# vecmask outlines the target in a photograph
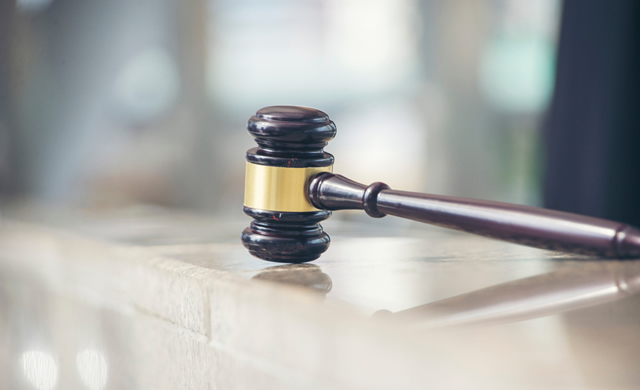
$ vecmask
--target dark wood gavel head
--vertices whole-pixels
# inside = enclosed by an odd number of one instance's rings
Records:
[[[273,106],[260,109],[248,122],[247,128],[259,146],[246,152],[246,171],[244,213],[255,220],[242,233],[242,242],[252,255],[265,260],[278,262],[299,263],[315,260],[329,247],[330,239],[319,223],[331,216],[331,211],[318,209],[309,201],[308,190],[310,178],[321,172],[332,172],[334,157],[322,150],[336,134],[336,127],[325,112],[311,108],[291,106]]]

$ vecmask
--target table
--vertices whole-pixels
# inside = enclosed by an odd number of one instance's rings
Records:
[[[259,389],[520,388],[637,388],[640,381],[640,315],[637,309],[640,298],[640,264],[634,261],[611,261],[538,250],[439,229],[403,225],[365,224],[336,219],[323,224],[333,239],[329,251],[312,264],[281,265],[252,258],[239,243],[239,233],[249,221],[243,218],[224,220],[153,208],[98,212],[60,211],[30,206],[6,212],[0,227],[0,346],[0,388],[174,389],[179,388]]]

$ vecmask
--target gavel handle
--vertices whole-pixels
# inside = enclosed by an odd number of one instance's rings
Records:
[[[309,197],[314,206],[320,209],[334,210],[347,209],[363,209],[372,217],[380,218],[387,214],[501,240],[534,247],[559,251],[594,255],[612,258],[640,258],[640,230],[622,223],[581,215],[534,207],[489,201],[392,190],[385,184],[377,182],[368,186],[355,182],[340,175],[328,173],[320,173],[312,178],[309,183]]]

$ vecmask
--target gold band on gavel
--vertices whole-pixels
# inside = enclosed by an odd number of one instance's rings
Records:
[[[324,167],[294,168],[265,166],[247,162],[246,167],[244,206],[251,208],[270,211],[289,212],[304,212],[319,211],[310,202],[308,196],[308,187],[310,178],[321,172],[332,172],[332,166]]]

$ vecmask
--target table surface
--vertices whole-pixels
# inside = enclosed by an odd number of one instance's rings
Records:
[[[286,294],[309,294],[320,298],[320,305],[330,313],[347,312],[383,327],[385,331],[421,343],[434,339],[449,340],[446,349],[495,358],[504,365],[503,385],[537,388],[637,388],[640,383],[640,295],[640,262],[606,260],[539,250],[434,228],[422,228],[393,221],[349,222],[347,218],[330,220],[323,225],[332,238],[330,249],[318,260],[309,264],[293,265],[270,263],[251,257],[239,243],[239,233],[249,221],[244,219],[219,220],[156,209],[135,209],[119,213],[69,214],[15,212],[12,218],[66,231],[120,248],[135,248],[203,270],[227,274],[250,283],[266,282],[274,286],[294,286]]]

